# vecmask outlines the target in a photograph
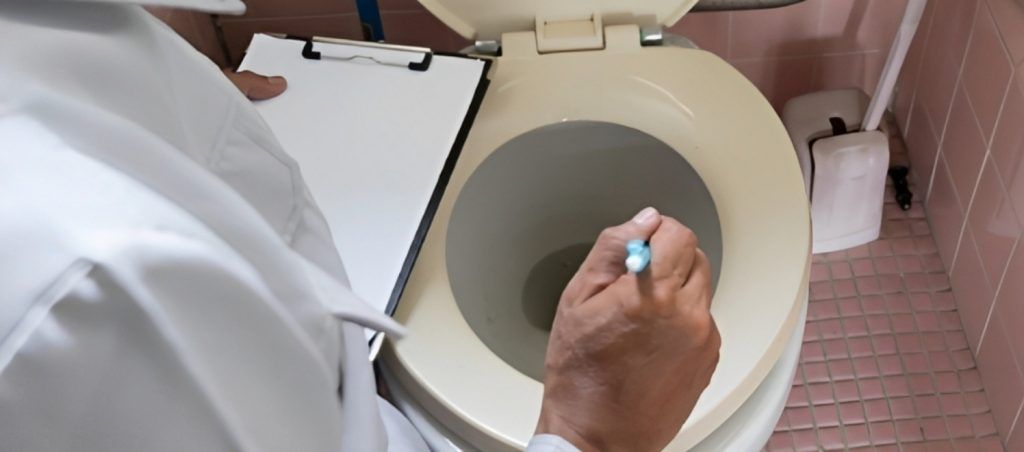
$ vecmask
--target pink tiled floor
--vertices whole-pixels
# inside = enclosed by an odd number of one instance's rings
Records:
[[[1002,451],[986,397],[955,306],[949,282],[920,204],[916,202],[911,210],[903,213],[895,204],[886,203],[881,239],[848,251],[816,255],[813,259],[808,317],[799,367],[785,410],[765,450],[774,451],[805,451],[853,449],[921,451]]]

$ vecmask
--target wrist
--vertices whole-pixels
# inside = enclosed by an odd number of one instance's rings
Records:
[[[596,451],[605,450],[601,445],[601,441],[596,441],[583,433],[575,426],[557,413],[543,407],[535,432],[536,435],[545,434],[556,435],[564,439],[582,451]]]

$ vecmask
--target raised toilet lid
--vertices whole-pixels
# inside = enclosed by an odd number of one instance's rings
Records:
[[[419,0],[422,5],[447,25],[465,38],[480,40],[498,40],[502,33],[533,30],[538,16],[555,20],[566,20],[585,19],[599,13],[605,25],[634,24],[642,27],[660,25],[671,26],[690,10],[699,0],[557,0]]]

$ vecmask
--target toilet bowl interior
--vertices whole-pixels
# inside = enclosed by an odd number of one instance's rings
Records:
[[[477,336],[494,353],[517,370],[540,382],[549,330],[562,289],[575,272],[603,228],[624,222],[648,204],[688,225],[697,235],[712,265],[713,277],[716,283],[722,256],[722,233],[714,202],[702,179],[681,154],[663,142],[639,130],[612,123],[573,120],[538,128],[508,141],[490,154],[468,179],[453,207],[447,235],[446,255],[451,287],[460,312]]]

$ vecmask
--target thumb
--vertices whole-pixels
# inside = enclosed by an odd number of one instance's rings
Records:
[[[654,207],[647,207],[639,212],[630,220],[620,225],[607,228],[602,231],[594,245],[563,293],[563,300],[575,304],[579,303],[602,291],[626,272],[624,262],[627,256],[625,246],[628,241],[637,239],[649,240],[662,222],[662,216]]]
[[[284,77],[276,76],[264,76],[250,71],[234,72],[225,69],[224,73],[233,84],[245,95],[252,100],[263,100],[272,98],[278,96],[286,90],[287,86],[287,82]]]

